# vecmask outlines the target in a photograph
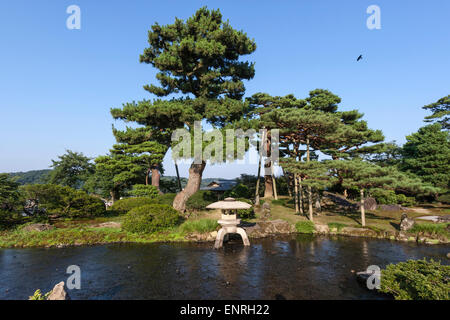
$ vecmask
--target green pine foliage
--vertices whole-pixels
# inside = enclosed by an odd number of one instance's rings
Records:
[[[447,95],[434,103],[421,107],[426,110],[430,110],[433,114],[425,117],[425,122],[432,122],[436,121],[436,122],[441,124],[444,129],[449,130],[450,128],[450,95]]]
[[[416,132],[406,137],[407,141],[403,146],[402,152],[403,158],[400,167],[401,170],[412,173],[420,177],[423,181],[441,189],[446,190],[450,187],[450,135],[448,131],[442,131],[442,126],[438,122],[421,128]]]
[[[154,198],[158,197],[159,193],[158,189],[154,186],[153,185],[135,184],[130,192],[130,194],[137,197],[141,197]]]
[[[126,198],[115,201],[111,208],[111,210],[120,214],[125,214],[131,210],[137,207],[140,207],[145,205],[156,204],[156,200],[148,197],[133,197],[129,198]]]
[[[186,203],[186,209],[191,212],[196,211],[205,210],[206,206],[218,200],[218,197],[214,192],[206,190],[200,190],[190,197]]]
[[[48,182],[51,184],[57,184],[74,188],[80,188],[82,185],[94,171],[94,166],[91,162],[91,159],[85,156],[81,153],[74,152],[70,150],[66,150],[66,154],[59,156],[59,160],[52,160],[52,165],[53,169],[50,173],[49,180]]]
[[[60,217],[71,218],[82,218],[102,216],[106,213],[105,204],[101,199],[90,195],[83,191],[64,186],[48,184],[38,184],[34,185],[26,185],[21,187],[21,191],[25,199],[37,199],[39,202],[39,209],[45,209],[45,215],[56,215]]]
[[[393,295],[396,300],[450,300],[450,266],[441,264],[432,260],[429,261],[425,260],[410,260],[396,264],[391,264],[387,266],[385,270],[382,270],[381,277],[381,287],[380,291],[389,294]]]

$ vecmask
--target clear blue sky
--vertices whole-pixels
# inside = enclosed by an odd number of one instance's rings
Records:
[[[20,171],[48,168],[52,160],[69,149],[80,152],[92,157],[107,153],[114,141],[111,130],[113,121],[109,113],[110,107],[120,107],[122,103],[152,97],[141,87],[154,81],[155,71],[151,66],[139,63],[139,55],[147,45],[147,30],[156,21],[162,24],[172,23],[175,17],[186,19],[203,5],[213,8],[219,8],[234,28],[245,30],[257,42],[257,51],[248,58],[256,63],[256,77],[246,84],[248,96],[256,92],[267,92],[273,95],[293,94],[304,98],[311,89],[327,88],[342,98],[341,108],[345,110],[356,108],[363,112],[371,128],[382,129],[388,141],[405,142],[405,137],[423,125],[423,117],[428,113],[420,108],[450,93],[450,27],[448,23],[450,4],[449,0],[413,1],[350,0],[342,1],[265,1],[261,0],[193,1],[155,1],[47,0],[43,1],[3,0],[0,4],[0,138],[0,172]],[[204,177],[234,177],[244,172],[256,174],[256,165],[207,166]],[[67,30],[66,25],[66,7],[76,3],[81,9],[81,30]],[[381,30],[369,30],[366,26],[366,7],[376,3],[381,9]],[[166,161],[166,174],[174,175],[173,165]],[[182,166],[181,175],[187,175],[187,166]],[[363,60],[356,62],[356,56],[363,54]]]

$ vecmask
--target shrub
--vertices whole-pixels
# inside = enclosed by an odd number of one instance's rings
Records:
[[[245,219],[251,219],[255,217],[255,214],[253,206],[251,208],[247,209],[243,209],[237,210],[237,213],[240,218]],[[244,198],[238,198],[237,201],[241,201],[247,203],[248,203],[251,205],[253,205],[252,201]]]
[[[328,223],[328,227],[331,229],[336,228],[338,232],[343,228],[347,226],[346,224],[331,222],[332,223]]]
[[[420,224],[416,223],[409,231],[409,232],[416,233],[420,232],[425,233],[432,235],[441,235],[448,236],[449,232],[448,233],[447,229],[450,224],[450,223],[440,223],[436,224],[432,223],[422,223]]]
[[[173,227],[179,223],[180,217],[177,211],[170,206],[158,204],[150,204],[134,208],[127,213],[122,224],[122,228],[128,232],[139,233],[150,233],[163,230],[168,228]]]
[[[439,196],[438,195],[437,201],[447,204],[450,204],[450,192],[448,193],[443,194]]]
[[[314,233],[315,229],[315,226],[313,222],[311,221],[300,221],[296,223],[295,227],[298,233],[307,233],[309,234]]]
[[[80,190],[76,190],[66,186],[47,184],[43,184],[39,185],[26,185],[20,188],[26,199],[37,199],[39,202],[39,207],[44,208],[47,214],[56,214],[62,217],[76,218],[97,216],[105,214],[105,206],[102,200],[96,197],[89,195],[85,192]]]
[[[416,199],[413,197],[407,197],[406,195],[402,194],[398,194],[396,195],[397,199],[397,203],[401,205],[406,207],[415,205],[416,203]]]
[[[130,192],[130,194],[137,197],[141,197],[154,198],[158,197],[159,193],[159,191],[156,187],[152,185],[136,184],[136,186],[135,184]]]
[[[232,190],[226,193],[226,197],[241,198],[248,198],[252,196],[248,187],[249,186],[247,186],[243,184],[239,184],[235,186],[234,186]]]
[[[175,198],[176,194],[177,193],[167,193],[165,194],[160,195],[156,198],[155,199],[156,203],[160,204],[164,204],[167,205],[172,206],[174,198]]]
[[[127,198],[115,201],[111,208],[113,210],[120,214],[124,214],[133,209],[137,207],[140,207],[145,205],[156,204],[157,200],[145,197],[137,197],[133,198]]]
[[[378,204],[397,204],[397,197],[394,191],[393,190],[375,189],[370,192],[371,196],[375,198]]]
[[[385,293],[392,294],[396,300],[449,300],[450,284],[450,266],[445,266],[432,260],[428,261],[424,260],[410,260],[406,262],[401,262],[397,264],[391,264],[387,266],[385,270],[382,270],[381,277],[381,286],[380,291]]]
[[[185,233],[191,233],[195,232],[202,233],[215,231],[218,227],[219,225],[216,220],[208,219],[200,219],[202,220],[187,221],[183,223],[180,227],[180,230]]]
[[[189,211],[196,211],[203,210],[205,209],[207,205],[211,204],[213,202],[217,201],[217,197],[212,191],[206,190],[200,190],[190,197],[186,203],[186,209]]]

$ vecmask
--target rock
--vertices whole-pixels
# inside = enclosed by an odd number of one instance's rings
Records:
[[[48,300],[70,300],[70,298],[68,294],[66,292],[64,288],[64,282],[61,282],[54,286],[54,287],[47,299]]]
[[[111,222],[106,222],[98,224],[92,225],[89,227],[94,228],[121,228],[121,223],[117,222],[109,221]]]
[[[407,214],[406,213],[402,213],[400,225],[400,230],[403,231],[407,231],[411,229],[414,226],[415,222],[412,218],[408,218]]]
[[[326,234],[329,233],[330,230],[328,226],[329,225],[315,224],[316,233],[322,234]]]
[[[449,222],[450,222],[450,215],[446,215],[442,216],[438,216],[438,217],[437,221],[440,222],[444,222],[442,223]]]
[[[369,198],[364,199],[364,209],[367,210],[376,210],[377,208],[377,203],[375,199],[376,198],[371,197],[367,197]]]
[[[378,209],[382,211],[400,211],[405,209],[400,205],[392,205],[394,204],[387,205],[383,204],[378,206]]]
[[[218,232],[216,231],[214,231],[210,233],[210,236],[214,238],[214,240],[217,236]]]
[[[374,230],[363,228],[347,227],[345,227],[341,229],[341,233],[346,234],[344,235],[354,236],[371,237],[375,237],[378,235],[377,234]]]
[[[243,226],[246,232],[249,237],[256,238],[265,237],[269,235],[282,234],[287,234],[295,232],[295,228],[286,221],[278,219],[279,220],[267,221],[258,221],[255,225],[249,226]]]
[[[364,286],[366,287],[367,286],[367,282],[368,278],[373,274],[365,271],[361,271],[356,273],[356,278],[358,282],[359,283]]]
[[[32,231],[36,231],[40,232],[54,229],[54,226],[52,226],[49,224],[43,224],[38,223],[34,224],[27,225],[21,229],[28,232]]]

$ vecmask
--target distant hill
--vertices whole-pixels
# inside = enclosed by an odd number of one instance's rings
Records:
[[[42,170],[35,170],[23,172],[19,172],[9,173],[9,175],[15,179],[19,183],[22,185],[27,184],[38,184],[45,183],[48,176],[52,170],[50,169],[44,169]],[[235,181],[235,179],[213,178],[203,178],[201,183],[201,187],[205,187],[213,181]],[[164,176],[160,179],[176,181],[176,176]],[[188,179],[184,177],[181,177],[181,182],[183,189],[186,184]]]
[[[10,176],[21,185],[28,184],[41,184],[46,182],[46,179],[51,171],[53,170],[50,169],[45,169],[41,170],[35,170],[24,172],[19,172],[9,173]]]

